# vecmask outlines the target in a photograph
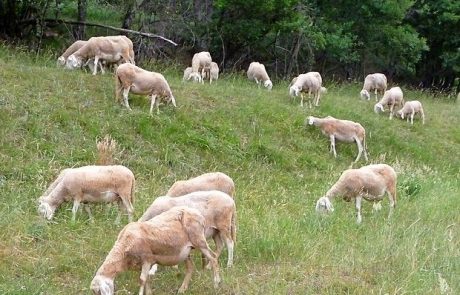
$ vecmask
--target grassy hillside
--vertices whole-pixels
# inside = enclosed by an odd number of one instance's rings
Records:
[[[113,225],[118,209],[99,205],[93,205],[95,223],[91,225],[85,212],[79,212],[76,223],[71,222],[71,204],[61,205],[51,223],[38,217],[36,201],[62,168],[93,164],[96,158],[96,141],[109,133],[120,145],[115,161],[130,168],[136,175],[136,218],[140,216],[154,198],[165,193],[173,182],[211,171],[223,171],[233,178],[237,187],[238,233],[234,269],[225,269],[226,251],[220,259],[223,282],[217,291],[212,290],[211,271],[194,271],[188,294],[458,294],[460,290],[460,182],[460,104],[407,90],[405,100],[418,99],[423,102],[428,117],[424,127],[417,121],[413,127],[400,120],[388,120],[387,115],[376,115],[372,110],[373,103],[358,99],[360,85],[331,85],[319,108],[313,110],[303,109],[287,95],[287,82],[276,82],[271,93],[259,88],[241,75],[225,75],[215,84],[198,85],[181,81],[181,70],[145,66],[151,70],[161,71],[169,81],[178,103],[178,109],[162,105],[160,115],[148,116],[149,103],[142,97],[133,95],[130,103],[133,111],[129,112],[114,102],[114,82],[111,74],[94,76],[87,73],[56,68],[53,57],[41,57],[37,60],[24,51],[0,48],[0,294],[89,294],[89,282],[107,254],[124,224]],[[328,216],[318,216],[314,210],[315,203],[349,166],[356,156],[356,146],[337,143],[338,158],[334,159],[328,151],[329,142],[316,128],[304,126],[305,118],[309,115],[328,116],[359,121],[367,130],[370,162],[391,164],[398,172],[398,203],[393,216],[387,220],[388,200],[383,201],[383,211],[372,213],[372,205],[364,201],[362,225],[356,225],[354,206],[341,200],[334,201],[335,212]],[[183,278],[183,266],[178,270],[162,268],[153,279],[154,294],[175,294]],[[138,294],[138,272],[126,272],[116,279],[117,294]],[[448,283],[450,293],[442,293],[442,280]],[[362,160],[355,168],[366,163]]]

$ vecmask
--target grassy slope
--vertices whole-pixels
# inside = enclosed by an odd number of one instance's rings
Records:
[[[358,100],[359,85],[331,86],[320,107],[312,111],[302,109],[287,96],[287,83],[275,83],[272,93],[259,89],[242,76],[224,75],[215,85],[199,85],[181,82],[181,72],[173,70],[162,71],[169,81],[179,104],[178,109],[162,106],[160,115],[150,119],[146,98],[133,96],[131,102],[133,111],[129,112],[114,103],[112,75],[94,76],[55,68],[53,59],[35,61],[26,54],[0,47],[0,197],[0,294],[89,294],[88,287],[94,273],[102,262],[122,226],[113,225],[117,209],[94,205],[95,224],[89,224],[86,213],[79,213],[76,224],[71,222],[70,204],[60,207],[53,222],[48,223],[39,218],[36,211],[36,200],[62,168],[95,163],[95,140],[109,134],[119,142],[118,162],[131,168],[137,177],[136,216],[140,216],[153,198],[164,193],[174,181],[210,171],[222,171],[233,177],[237,186],[238,232],[235,268],[222,270],[223,282],[219,294],[440,294],[438,275],[447,280],[453,294],[460,292],[459,198],[460,158],[459,104],[438,100],[410,91],[405,98],[423,100],[428,119],[424,128],[418,121],[414,126],[373,113],[372,102]],[[355,146],[338,144],[338,158],[334,159],[328,152],[328,141],[313,127],[304,128],[304,119],[310,114],[350,119],[361,122],[367,130],[371,162],[384,162],[395,166],[399,176],[397,209],[391,219],[387,220],[388,200],[384,201],[382,212],[372,214],[370,203],[364,203],[363,225],[356,226],[353,205],[337,199],[335,213],[325,218],[314,213],[314,203],[335,181],[357,155]],[[165,269],[155,276],[153,285],[156,294],[174,294],[184,276],[180,270]],[[209,271],[195,271],[189,294],[213,294]],[[116,280],[117,294],[136,293],[138,273],[126,272]],[[220,262],[223,267],[227,258],[225,252]]]

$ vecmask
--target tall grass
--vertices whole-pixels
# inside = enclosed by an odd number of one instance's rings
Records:
[[[0,47],[0,197],[0,294],[89,294],[89,283],[111,247],[123,225],[113,225],[118,208],[94,205],[95,224],[90,223],[86,213],[80,212],[75,223],[71,223],[70,204],[60,206],[53,222],[46,222],[37,215],[36,201],[62,168],[93,164],[97,159],[96,142],[107,134],[116,140],[118,153],[114,155],[115,161],[130,168],[137,175],[136,216],[140,216],[155,197],[163,194],[175,180],[188,178],[208,171],[223,171],[235,180],[238,217],[238,236],[234,269],[224,269],[226,253],[221,260],[223,283],[217,291],[213,290],[210,271],[196,270],[188,294],[443,294],[441,279],[446,281],[451,295],[460,292],[459,226],[460,192],[460,159],[459,104],[445,100],[434,99],[419,92],[406,91],[406,100],[420,99],[426,109],[427,121],[424,126],[418,121],[412,126],[401,120],[388,120],[387,115],[376,115],[372,110],[373,102],[359,100],[359,85],[331,85],[319,108],[311,110],[302,108],[287,95],[287,82],[277,82],[269,93],[238,75],[223,75],[214,85],[182,83],[180,71],[174,68],[163,70],[178,101],[178,109],[163,105],[158,116],[148,117],[149,104],[145,98],[131,95],[132,113],[115,103],[113,78],[110,74],[93,76],[87,73],[56,68],[51,59],[31,57],[28,53]],[[354,205],[338,200],[334,202],[336,210],[330,216],[318,216],[314,211],[315,202],[353,161],[357,152],[355,146],[337,143],[337,160],[328,151],[328,141],[316,128],[303,125],[309,114],[357,120],[367,129],[370,163],[384,162],[394,166],[398,173],[398,202],[394,215],[388,220],[388,200],[384,201],[382,212],[372,213],[370,204],[364,203],[362,225],[355,224]],[[183,272],[183,266],[179,271],[166,268],[155,275],[152,286],[157,294],[174,294],[181,283]],[[137,292],[138,272],[126,272],[116,279],[117,294],[133,294]]]

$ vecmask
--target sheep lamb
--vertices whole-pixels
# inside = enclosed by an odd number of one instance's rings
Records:
[[[213,272],[214,287],[217,288],[220,281],[219,270],[216,256],[209,247],[205,238],[205,221],[203,216],[195,209],[183,207],[176,207],[161,214],[146,222],[134,222],[125,226],[119,234],[115,243],[102,265],[98,269],[90,285],[93,294],[104,295],[111,295],[115,294],[114,279],[120,273],[128,269],[141,270],[139,295],[151,294],[149,283],[149,276],[153,276],[157,269],[157,265],[176,265],[185,260],[186,273],[182,284],[177,293],[182,293],[187,290],[193,270],[193,264],[189,255],[192,249],[198,249],[210,261]]]
[[[235,188],[234,181],[227,175],[221,172],[209,172],[187,180],[180,180],[175,182],[168,191],[165,195],[172,197],[176,197],[191,193],[197,191],[201,191],[218,190],[224,192],[232,197],[233,197],[235,192]]]
[[[194,54],[194,55],[192,59],[192,72],[189,77],[189,79],[193,79],[194,81],[198,81],[204,84],[204,80],[202,79],[207,75],[211,76],[210,75],[210,71],[212,60],[211,56],[209,52],[204,51]],[[212,83],[212,79],[210,79],[210,83]]]
[[[329,137],[330,141],[330,148],[335,157],[337,157],[335,146],[335,142],[336,140],[349,143],[356,142],[358,149],[358,153],[357,157],[355,161],[356,163],[360,158],[362,153],[364,152],[364,156],[366,161],[368,161],[367,153],[366,149],[365,130],[361,124],[352,121],[346,120],[341,120],[330,116],[323,118],[317,118],[309,115],[308,120],[308,125],[314,125],[320,128],[323,134]]]
[[[116,63],[118,64],[124,62],[135,64],[134,57],[133,43],[128,37],[120,35],[122,36],[91,37],[86,44],[67,58],[66,67],[70,69],[80,68],[87,61],[94,58],[94,66],[93,75],[97,75],[97,67],[99,63],[99,60],[104,60],[108,63]],[[101,65],[101,72],[104,73],[103,67]]]
[[[370,74],[365,77],[365,79],[363,87],[360,93],[361,97],[361,98],[365,99],[370,100],[370,91],[374,90],[375,92],[375,100],[378,101],[377,93],[378,94],[379,90],[383,95],[387,88],[387,79],[385,75],[381,73],[373,73],[375,74]]]
[[[120,208],[127,212],[130,221],[132,221],[132,215],[134,211],[133,205],[134,201],[135,179],[134,174],[127,167],[119,165],[113,165],[109,166],[85,166],[77,168],[72,168],[64,169],[39,199],[38,212],[47,219],[51,220],[56,209],[64,202],[73,200],[72,219],[74,222],[80,203],[109,202],[117,202]],[[89,207],[84,207],[92,220],[91,213]],[[116,222],[119,222],[121,215],[120,210]]]
[[[183,81],[187,81],[191,79],[192,67],[188,67],[184,70],[183,75]],[[194,82],[198,82],[196,75],[193,80]]]
[[[394,114],[394,110],[395,106],[399,106],[398,105],[402,107],[404,103],[403,94],[403,93],[400,87],[392,87],[391,89],[387,90],[384,94],[382,98],[379,102],[375,104],[374,109],[375,113],[384,112],[384,107],[388,106],[390,114],[389,119],[391,120]]]
[[[397,176],[395,171],[391,166],[384,164],[371,164],[373,165],[364,166],[358,169],[349,169],[344,171],[337,182],[331,187],[323,197],[319,198],[316,204],[316,211],[320,212],[324,210],[330,212],[334,210],[331,202],[336,196],[340,196],[346,201],[354,201],[357,212],[357,222],[361,223],[362,219],[361,212],[361,203],[363,198],[374,203],[374,209],[380,209],[380,202],[384,197],[385,193],[389,195],[390,205],[389,218],[396,203],[396,188]]]
[[[169,85],[167,81],[163,75],[159,73],[147,71],[130,63],[126,63],[119,66],[116,71],[115,78],[115,84],[116,82],[115,91],[116,101],[119,102],[121,92],[123,92],[123,103],[128,110],[131,110],[128,101],[128,96],[129,92],[141,95],[147,95],[151,98],[150,114],[152,117],[154,104],[155,106],[156,104],[157,114],[159,114],[159,105],[161,100],[171,103],[176,107],[176,102]]]
[[[247,75],[248,79],[252,81],[254,80],[260,88],[260,83],[263,83],[263,86],[269,90],[271,90],[273,85],[267,73],[264,65],[258,62],[251,62],[247,71]]]
[[[176,206],[184,206],[197,209],[205,218],[205,234],[206,238],[212,237],[216,245],[216,257],[219,258],[225,242],[228,252],[227,268],[233,266],[233,251],[236,238],[236,208],[234,200],[227,194],[223,192],[215,190],[209,191],[199,191],[177,197],[163,196],[156,198],[138,221],[146,221]]]
[[[409,118],[411,123],[413,126],[413,121],[415,114],[420,114],[420,115],[422,119],[422,124],[426,123],[425,122],[425,116],[423,108],[421,102],[416,100],[417,101],[408,101],[404,104],[403,108],[398,111],[397,110],[397,115],[399,115],[403,120],[407,115],[407,122],[409,122]]]
[[[322,91],[326,92],[326,89],[322,87],[322,78],[319,72],[309,72],[305,74],[301,74],[296,78],[294,78],[291,82],[292,85],[290,86],[289,91],[290,95],[293,97],[301,96],[301,104],[302,108],[304,99],[303,94],[304,92],[308,92],[309,98],[308,103],[309,101],[309,107],[312,108],[312,104],[311,99],[315,102],[315,106],[319,106],[320,97]]]

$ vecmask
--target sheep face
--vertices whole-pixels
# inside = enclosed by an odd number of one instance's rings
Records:
[[[396,115],[400,117],[400,118],[404,120],[405,115],[403,111],[402,110],[398,110],[400,111],[397,111]]]
[[[65,58],[62,56],[60,56],[57,61],[57,65],[60,66],[64,66],[66,62]]]
[[[292,96],[298,96],[300,92],[300,87],[293,85],[292,87],[291,85],[289,92],[291,97]]]
[[[189,75],[188,80],[192,80],[194,82],[201,82],[202,78],[200,74],[196,72],[193,72]]]
[[[83,63],[81,59],[76,57],[76,56],[72,54],[72,55],[69,56],[66,62],[66,68],[69,69],[74,69],[79,68],[81,67]]]
[[[314,123],[314,118],[311,116],[309,116],[308,119],[308,123],[309,125],[313,125]]]
[[[273,85],[272,84],[271,80],[266,80],[264,83],[264,87],[265,87],[269,90],[271,90]]]
[[[362,99],[365,99],[370,100],[370,95],[368,91],[363,89],[362,91],[361,89],[360,95]]]
[[[93,279],[91,283],[90,288],[94,295],[113,295],[114,293],[114,287],[113,280],[110,279],[106,277],[100,275],[96,275]]]
[[[333,206],[329,199],[328,198],[323,196],[319,199],[318,200],[316,204],[316,211],[319,212],[333,212],[334,210]]]
[[[380,103],[378,103],[374,105],[374,112],[377,113],[384,112],[384,109],[382,104]]]
[[[53,208],[47,203],[42,201],[41,200],[38,207],[38,211],[40,215],[41,215],[48,220],[50,220],[53,218],[54,212]]]

